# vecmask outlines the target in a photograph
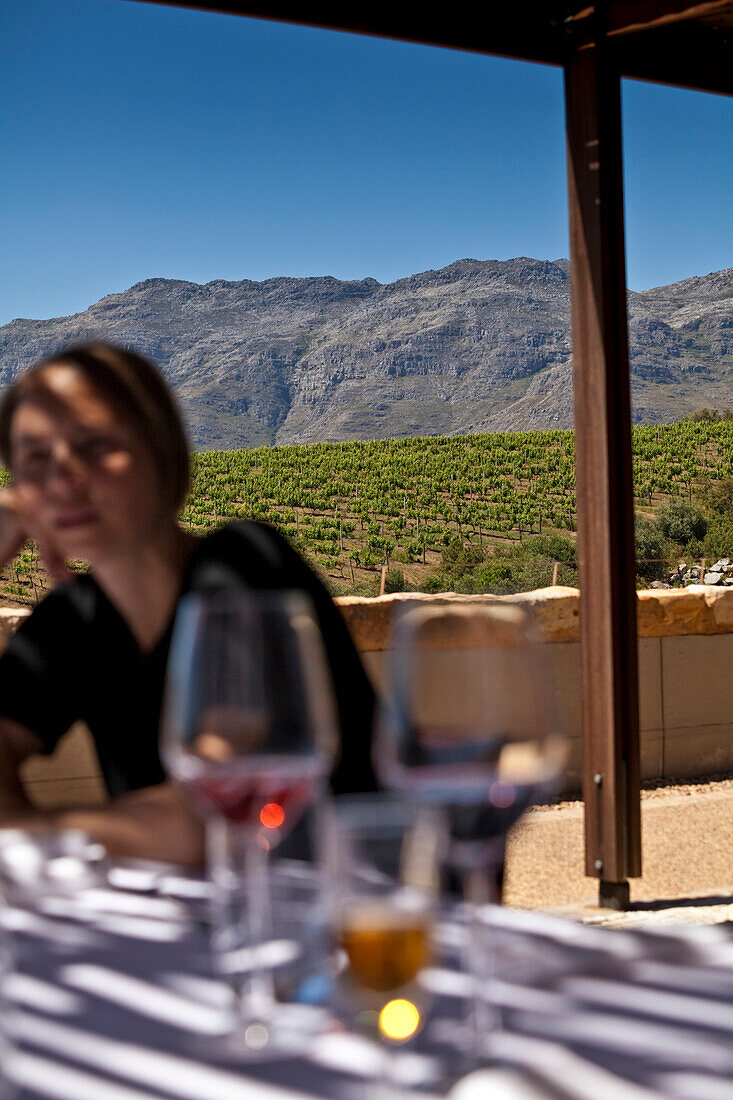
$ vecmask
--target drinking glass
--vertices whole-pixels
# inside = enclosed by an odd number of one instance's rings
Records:
[[[433,952],[432,929],[440,883],[439,877],[445,833],[440,812],[388,793],[373,795],[355,795],[336,799],[323,831],[332,930],[344,964],[337,990],[336,1010],[380,1046],[378,1082],[379,1096],[393,1096],[400,1091],[394,1051],[419,1033],[427,1007],[427,995],[419,983],[420,974],[430,965]]]
[[[536,643],[528,617],[517,606],[498,604],[431,605],[408,609],[397,617],[375,741],[375,766],[383,784],[426,803],[445,807],[449,832],[448,865],[461,881],[467,916],[466,967],[473,977],[472,1012],[462,1037],[470,1057],[478,1057],[485,1037],[498,1022],[489,1002],[493,966],[480,904],[497,900],[496,882],[503,862],[506,833],[528,806],[555,792],[565,763],[565,744],[554,721],[543,647]]]
[[[287,1014],[275,1003],[273,977],[266,945],[272,926],[269,856],[317,796],[332,765],[337,739],[333,686],[314,610],[306,595],[289,591],[209,591],[186,596],[181,602],[174,629],[166,687],[161,747],[167,768],[205,819],[207,834],[207,857],[214,896],[212,946],[215,966],[236,991],[238,1025],[230,1045],[243,1056],[269,1056],[303,1040],[300,1024],[289,1030]]]

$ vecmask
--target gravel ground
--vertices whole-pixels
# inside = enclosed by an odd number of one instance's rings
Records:
[[[722,913],[720,906],[733,906],[733,778],[706,778],[693,783],[656,785],[642,792],[642,877],[631,881],[631,898],[636,910],[670,914],[671,908],[700,910],[696,915],[690,914],[689,919],[701,919],[704,907]],[[576,907],[587,916],[597,912],[598,881],[584,876],[583,802],[564,802],[536,808],[525,816],[510,834],[507,857],[506,902],[521,908],[553,908]],[[655,907],[654,902],[678,902]],[[732,919],[726,914],[715,919]]]
[[[615,912],[597,909],[592,913],[584,911],[577,914],[584,923],[610,927],[633,928],[651,925],[688,924],[725,924],[733,922],[733,902],[710,905],[689,904],[682,906],[672,905],[668,908],[662,909],[650,907],[642,909],[636,908],[628,912]]]
[[[733,791],[733,778],[726,776],[703,777],[690,781],[677,783],[673,778],[645,781],[642,788],[641,795],[642,803],[648,800],[660,798],[664,799],[673,794],[683,796],[689,796],[729,790]],[[583,805],[581,799],[573,800],[567,799],[533,807],[527,812],[531,814],[582,809]]]

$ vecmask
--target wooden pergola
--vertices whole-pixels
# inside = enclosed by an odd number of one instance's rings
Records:
[[[564,70],[569,193],[577,503],[581,604],[582,722],[586,873],[600,880],[600,903],[621,908],[628,904],[628,879],[641,875],[640,777],[631,420],[627,323],[620,78],[629,77],[715,93],[733,94],[733,0],[604,0],[562,3],[552,0],[459,0],[429,8],[402,0],[338,3],[328,0],[146,0],[175,5],[354,32],[562,66]]]

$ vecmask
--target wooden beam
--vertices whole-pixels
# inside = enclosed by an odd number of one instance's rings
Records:
[[[729,29],[715,27],[703,22],[693,22],[688,24],[677,24],[639,33],[614,37],[611,41],[612,54],[616,66],[624,77],[669,84],[704,92],[733,95],[733,26]]]
[[[478,0],[457,0],[450,8],[432,6],[418,11],[404,0],[363,2],[346,5],[332,0],[140,0],[127,0],[258,18],[350,32],[564,66],[574,25],[594,19],[599,3],[580,3],[574,13],[565,3],[528,0],[482,2]],[[704,91],[730,94],[733,89],[733,0],[710,0],[706,3],[693,3],[689,0],[610,0],[606,8],[614,22],[607,32],[614,35],[616,64],[622,76],[671,84]]]
[[[417,9],[405,0],[356,0],[349,4],[334,0],[141,0],[172,6],[185,7],[388,38],[559,65],[564,62],[566,41],[564,4],[556,2],[551,4],[538,0],[495,0],[490,4],[477,0],[456,0],[450,5],[430,5]]]
[[[569,186],[577,505],[581,604],[581,668],[582,684],[583,790],[586,809],[586,873],[602,880],[602,896],[624,894],[627,879],[641,874],[638,704],[633,491],[623,203],[620,76],[610,61],[602,27],[586,19],[583,34],[576,39],[565,72]]]
[[[608,6],[607,35],[612,36],[633,33],[676,24],[704,19],[730,19],[733,15],[733,0],[613,0]]]

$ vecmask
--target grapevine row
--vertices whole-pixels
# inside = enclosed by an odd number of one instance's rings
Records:
[[[192,528],[203,532],[234,518],[249,517],[272,523],[328,574],[354,579],[354,566],[364,569],[392,561],[429,563],[456,534],[465,542],[516,542],[528,535],[575,531],[574,449],[572,432],[556,430],[286,446],[239,451],[207,452],[194,456],[192,490],[181,519]],[[681,421],[670,425],[634,428],[634,492],[639,506],[652,508],[671,497],[693,498],[698,483],[728,476],[733,466],[733,422]]]

